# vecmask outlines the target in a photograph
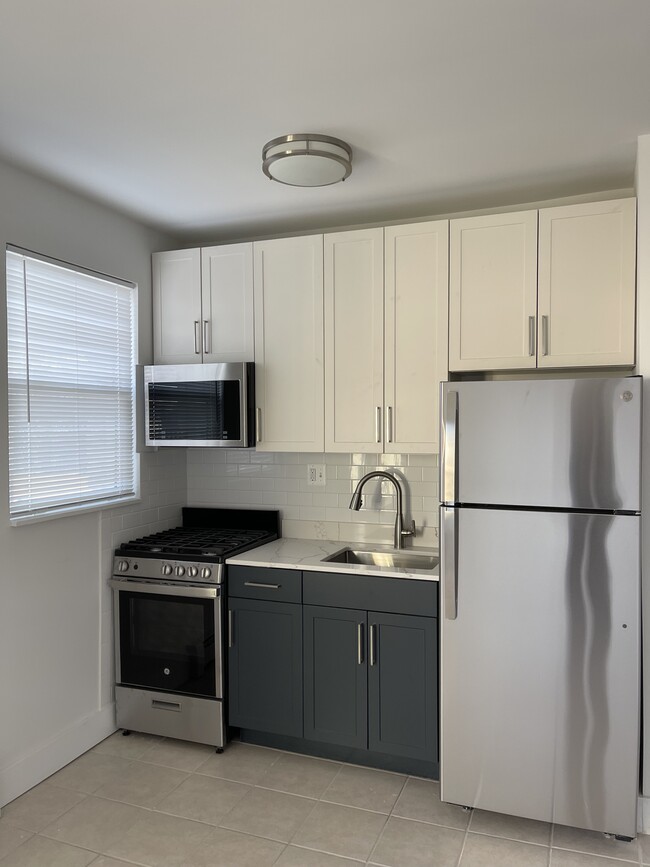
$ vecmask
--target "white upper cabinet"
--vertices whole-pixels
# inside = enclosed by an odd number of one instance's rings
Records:
[[[175,364],[201,362],[201,257],[199,248],[155,253],[152,258],[153,274],[153,325],[154,363]]]
[[[379,453],[383,452],[430,453],[438,450],[438,394],[440,381],[447,376],[448,221],[434,221],[387,228],[334,233],[325,236],[325,354],[326,360],[325,451]]]
[[[385,229],[385,441],[384,452],[433,453],[439,450],[439,381],[447,379],[447,352],[448,242],[449,222],[444,220],[389,227]]]
[[[451,220],[450,232],[449,355],[449,370],[454,371],[522,369],[536,367],[537,266],[537,211],[519,212]]]
[[[542,209],[539,213],[539,314],[538,367],[634,365],[635,333],[635,246],[636,204],[634,198]]]
[[[254,357],[253,322],[253,278],[252,243],[156,253],[153,258],[154,363],[168,364],[214,362],[252,361]]]
[[[384,273],[383,228],[328,234],[324,238],[325,348],[325,450],[329,452],[383,452],[383,435],[382,416],[383,412],[384,306]]]
[[[258,242],[254,242],[254,279],[257,449],[267,451],[300,451],[323,452],[324,446],[323,298],[323,235],[318,235]]]
[[[563,206],[531,211],[450,221],[450,260],[449,367],[451,371],[612,366],[633,366],[635,355],[635,312],[636,204],[634,198]]]
[[[208,362],[237,362],[254,360],[253,264],[253,254],[252,243],[207,247],[201,250],[202,270],[202,311],[203,361]]]

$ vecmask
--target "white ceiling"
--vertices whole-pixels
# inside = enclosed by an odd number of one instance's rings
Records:
[[[0,155],[60,181],[184,238],[215,239],[424,215],[632,186],[637,135],[650,132],[650,2],[644,0],[273,0],[2,0],[0,7]],[[353,173],[345,183],[318,189],[289,188],[269,181],[261,172],[261,147],[268,139],[292,132],[321,132],[348,140],[354,150]]]

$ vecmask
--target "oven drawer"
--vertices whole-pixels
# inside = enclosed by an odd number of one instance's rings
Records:
[[[228,596],[234,597],[286,602],[300,603],[302,599],[302,572],[298,570],[229,565],[227,574]]]
[[[212,745],[220,748],[224,746],[223,706],[220,700],[208,699],[116,686],[116,706],[117,726],[125,729]]]

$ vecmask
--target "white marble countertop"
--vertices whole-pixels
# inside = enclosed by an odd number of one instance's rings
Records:
[[[246,566],[268,567],[325,572],[404,578],[418,580],[439,581],[438,567],[431,571],[412,571],[396,568],[389,569],[363,565],[323,562],[324,558],[346,547],[354,548],[359,550],[394,551],[392,547],[363,543],[348,543],[339,541],[281,538],[249,551],[226,559],[227,564]],[[409,553],[419,553],[438,556],[438,552],[430,548],[410,548]]]

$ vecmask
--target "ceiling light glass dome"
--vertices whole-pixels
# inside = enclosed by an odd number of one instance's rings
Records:
[[[306,134],[293,134],[273,139],[262,148],[263,171],[267,177],[281,183],[294,186],[313,187],[329,185],[345,180],[351,173],[352,150],[350,146],[342,140],[324,135],[310,133]]]

